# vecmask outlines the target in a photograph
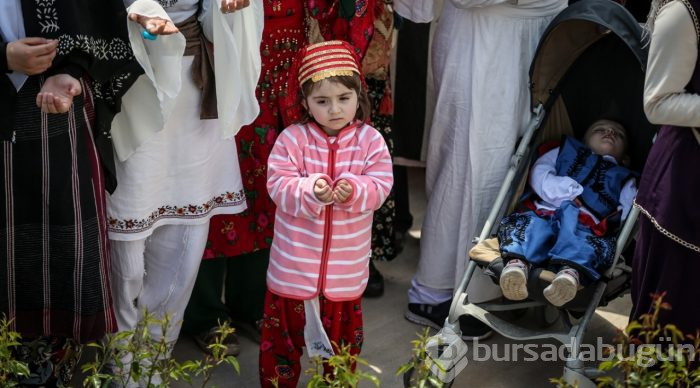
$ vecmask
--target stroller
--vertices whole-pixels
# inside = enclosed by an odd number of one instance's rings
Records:
[[[561,12],[550,24],[542,36],[530,69],[530,86],[533,115],[512,159],[510,167],[486,222],[469,255],[470,260],[460,283],[455,291],[449,315],[442,330],[428,341],[427,348],[432,372],[444,382],[452,381],[460,369],[460,363],[466,364],[466,346],[460,339],[459,316],[471,315],[506,337],[518,340],[553,339],[570,346],[563,374],[564,380],[571,385],[582,387],[596,387],[592,380],[600,375],[596,369],[584,367],[580,346],[584,334],[597,307],[606,304],[630,289],[631,268],[625,263],[623,252],[628,252],[639,212],[634,207],[619,231],[613,264],[598,281],[579,291],[574,299],[557,310],[542,297],[542,291],[555,276],[552,272],[540,269],[533,270],[528,279],[529,299],[519,302],[500,302],[470,303],[467,288],[474,271],[486,269],[499,275],[503,265],[497,241],[494,237],[500,219],[514,208],[526,184],[530,164],[536,157],[537,145],[569,135],[580,138],[591,123],[605,114],[623,118],[629,137],[628,152],[633,170],[641,171],[657,128],[646,120],[642,102],[646,53],[641,44],[641,27],[626,9],[611,0],[589,0],[578,2]],[[501,311],[517,310],[532,307],[542,314],[546,324],[561,323],[565,330],[529,329],[492,314]],[[404,375],[404,384],[409,385],[412,377],[410,371]],[[580,317],[574,324],[569,316]]]

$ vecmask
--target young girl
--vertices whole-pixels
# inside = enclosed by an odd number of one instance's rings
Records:
[[[290,75],[288,115],[298,119],[302,106],[306,115],[300,122],[285,129],[278,138],[268,161],[268,190],[277,207],[274,234],[267,277],[268,290],[265,300],[260,357],[260,380],[263,387],[271,386],[270,380],[277,377],[280,387],[296,386],[300,370],[299,360],[305,345],[309,356],[330,357],[337,348],[334,344],[351,346],[352,354],[358,354],[363,340],[362,317],[360,300],[367,283],[373,213],[385,200],[393,183],[391,159],[386,145],[379,131],[364,123],[370,113],[367,93],[352,45],[341,41],[330,41],[308,46],[300,51],[294,62]]]

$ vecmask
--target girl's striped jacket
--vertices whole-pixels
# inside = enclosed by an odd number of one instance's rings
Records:
[[[268,289],[275,294],[301,300],[311,299],[322,293],[328,299],[334,301],[352,300],[361,296],[367,284],[373,212],[380,207],[388,195],[393,183],[392,162],[388,149],[380,133],[369,125],[356,121],[340,131],[337,137],[330,137],[314,123],[299,124],[288,127],[279,136],[268,160],[268,190],[277,207],[267,280]],[[343,204],[325,203],[318,200],[313,193],[314,183],[322,177],[333,187],[341,179],[347,180],[353,187],[353,195]]]

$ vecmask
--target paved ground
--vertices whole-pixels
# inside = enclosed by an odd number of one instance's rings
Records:
[[[401,379],[396,374],[397,368],[410,358],[411,341],[421,329],[402,318],[407,302],[406,291],[416,267],[419,253],[419,239],[409,238],[402,254],[392,262],[376,265],[386,277],[386,292],[382,298],[363,300],[365,327],[365,344],[361,355],[375,367],[383,387],[402,387]],[[471,361],[455,381],[455,387],[549,387],[548,379],[561,376],[563,363],[559,361],[522,361],[526,354],[520,353],[519,361]],[[241,368],[240,376],[230,368],[220,368],[215,374],[209,386],[228,387],[258,387],[257,367],[258,345],[245,338],[241,338],[242,351],[238,358]],[[617,328],[624,327],[630,307],[629,295],[618,299],[606,307],[598,310],[586,337],[586,343],[595,344],[600,337],[602,343],[610,343]],[[413,234],[418,236],[425,205],[423,169],[410,169],[411,199],[412,213],[415,217]],[[182,338],[174,350],[177,359],[195,359],[202,356],[195,342],[189,338]],[[489,346],[497,352],[499,358],[503,358],[506,349],[513,349],[514,341],[496,335],[481,344]],[[556,343],[539,341],[537,345],[542,346]],[[300,386],[306,386],[307,378],[301,381]]]

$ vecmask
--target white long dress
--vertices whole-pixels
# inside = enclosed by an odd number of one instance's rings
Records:
[[[154,134],[124,161],[115,160],[118,183],[116,191],[108,197],[109,239],[126,241],[143,239],[151,235],[157,227],[170,224],[205,224],[215,214],[235,214],[245,210],[246,204],[234,139],[222,140],[216,120],[200,120],[198,108],[201,94],[192,81],[191,72],[192,57],[184,57],[182,69],[182,86],[173,110],[163,129]]]
[[[453,0],[445,2],[433,43],[433,69],[437,94],[436,106],[429,138],[426,183],[428,202],[421,237],[421,257],[415,281],[420,286],[435,290],[452,290],[463,276],[472,239],[480,232],[505,175],[518,136],[530,119],[530,102],[528,88],[528,70],[540,37],[547,25],[568,3],[564,0],[519,1],[517,5],[499,0]],[[478,302],[496,297],[500,294],[497,286],[477,271],[468,290],[471,301]]]
[[[115,314],[120,331],[133,330],[146,310],[160,319],[170,313],[172,325],[166,334],[166,341],[173,342],[177,340],[186,305],[192,291],[206,242],[210,216],[217,214],[238,213],[246,207],[234,136],[243,124],[251,123],[259,112],[254,90],[260,71],[260,46],[263,24],[262,4],[258,1],[237,12],[225,15],[220,12],[217,0],[125,0],[129,12],[146,16],[167,18],[178,24],[196,13],[200,5],[209,12],[203,12],[200,21],[205,34],[217,49],[215,59],[218,120],[200,120],[200,93],[191,76],[193,56],[183,56],[186,41],[182,34],[164,35],[150,42],[142,38],[140,25],[129,21],[130,42],[135,56],[145,72],[124,96],[122,111],[115,118],[112,129],[118,187],[107,199],[110,240],[112,287]],[[151,327],[151,335],[158,339],[163,334],[159,327]]]
[[[152,42],[144,41],[147,46],[143,51],[150,55],[155,89],[148,80],[148,71],[125,96],[125,109],[115,120],[113,134],[117,157],[115,159],[118,184],[116,191],[108,197],[109,239],[123,241],[141,240],[151,235],[157,227],[165,225],[206,225],[212,216],[219,214],[235,214],[245,210],[246,206],[234,135],[241,126],[229,125],[224,129],[220,123],[222,115],[229,115],[236,107],[219,108],[219,120],[200,120],[199,111],[201,93],[192,80],[191,69],[193,58],[174,55],[153,55],[156,50],[169,50],[169,45],[185,49],[182,36],[163,36]],[[251,122],[258,113],[254,90],[260,69],[255,66],[244,67],[243,61],[258,54],[259,36],[251,36],[248,41],[239,36],[243,43],[256,49],[250,53],[238,48],[242,57],[237,63],[242,63],[217,75],[217,91],[220,106],[222,101],[219,84],[233,73],[238,79],[226,83],[226,89],[240,93],[238,110]],[[169,0],[159,2],[168,15],[177,24],[196,12],[199,0]],[[153,111],[135,113],[128,118],[124,118],[130,109],[149,104],[154,106]],[[177,61],[177,66],[166,66],[176,69],[177,74],[163,70],[163,61]],[[146,89],[152,91],[153,98],[145,102],[142,97]],[[228,46],[221,45],[216,55],[223,56]],[[180,46],[169,41],[177,38],[181,39]],[[179,89],[171,79],[179,79]],[[169,79],[162,85],[157,85],[161,79]],[[135,1],[125,0],[127,6]],[[250,69],[247,74],[240,69]],[[140,4],[149,7],[147,1]],[[129,98],[132,93],[137,97]]]

